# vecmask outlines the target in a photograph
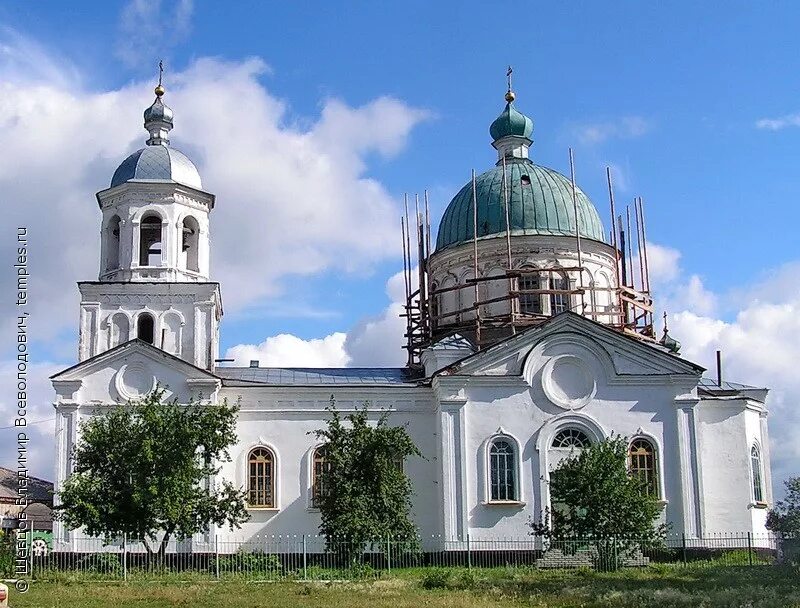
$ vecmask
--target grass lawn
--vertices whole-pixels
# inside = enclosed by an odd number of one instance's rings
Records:
[[[237,582],[132,582],[128,583],[84,582],[34,583],[27,594],[11,592],[10,608],[155,608],[212,606],[216,608],[307,607],[331,607],[408,608],[421,606],[470,608],[504,606],[557,607],[667,607],[699,606],[800,608],[800,570],[770,566],[686,568],[656,566],[607,574],[588,571],[547,571],[457,569],[398,572],[397,576],[368,582],[334,583],[277,582],[273,583]]]

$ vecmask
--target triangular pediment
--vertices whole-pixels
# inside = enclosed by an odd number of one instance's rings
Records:
[[[135,339],[85,360],[50,377],[60,403],[91,404],[123,403],[145,395],[157,386],[165,387],[167,399],[177,398],[180,403],[195,399],[214,399],[222,381],[216,376],[141,340]]]
[[[587,350],[606,360],[610,373],[617,376],[701,376],[705,368],[666,351],[659,346],[627,335],[574,313],[565,312],[537,326],[526,329],[488,348],[455,363],[439,371],[436,375],[505,376],[522,376],[526,361],[533,351],[545,349],[548,344],[558,344],[560,351],[568,353],[572,344],[575,351]]]

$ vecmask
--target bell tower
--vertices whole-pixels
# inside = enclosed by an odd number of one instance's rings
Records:
[[[211,369],[218,354],[218,329],[222,311],[219,284],[210,280],[209,216],[215,204],[215,195],[203,190],[199,171],[188,157],[170,145],[168,136],[173,127],[173,111],[163,100],[165,90],[159,77],[154,103],[144,111],[144,126],[149,135],[145,146],[127,157],[115,171],[109,187],[96,195],[101,214],[99,275],[97,281],[80,282],[81,306],[79,357],[80,362],[137,337],[204,369]]]

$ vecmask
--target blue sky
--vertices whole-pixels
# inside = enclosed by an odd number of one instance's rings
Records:
[[[63,274],[73,281],[93,278],[97,213],[92,193],[105,187],[114,167],[143,140],[139,114],[149,102],[158,58],[166,62],[167,99],[177,114],[173,141],[197,160],[209,188],[219,194],[211,230],[217,230],[242,202],[226,176],[209,165],[209,140],[189,106],[203,100],[183,98],[191,83],[173,85],[171,78],[242,66],[253,57],[264,64],[235,81],[248,93],[206,118],[208,122],[249,121],[252,100],[282,104],[275,128],[301,136],[318,126],[333,100],[358,113],[380,97],[399,103],[385,124],[401,125],[370,149],[371,128],[382,131],[380,110],[346,134],[352,145],[343,152],[353,182],[375,181],[385,195],[386,215],[398,218],[401,194],[430,190],[434,222],[473,169],[486,170],[494,161],[487,126],[502,109],[506,66],[513,64],[517,106],[535,120],[533,160],[567,173],[567,147],[575,148],[578,182],[595,203],[608,227],[605,165],[615,169],[618,202],[640,195],[646,199],[649,239],[661,248],[655,272],[662,302],[672,312],[687,356],[710,366],[714,348],[730,351],[730,369],[741,381],[773,385],[777,427],[800,429],[800,419],[791,406],[800,387],[783,361],[778,371],[749,352],[746,339],[761,331],[767,353],[773,346],[767,339],[791,334],[781,320],[800,310],[798,239],[800,184],[795,175],[800,146],[800,54],[796,53],[800,6],[789,2],[670,3],[608,2],[555,3],[407,2],[400,3],[154,2],[0,2],[0,80],[12,85],[21,105],[27,91],[43,82],[74,97],[128,96],[113,123],[86,124],[102,144],[104,130],[121,131],[100,155],[91,142],[70,152],[86,165],[67,204],[85,204],[84,253],[66,256]],[[374,239],[387,245],[358,248],[354,265],[322,263],[299,272],[287,267],[264,278],[265,294],[231,307],[223,325],[223,348],[254,344],[285,332],[304,342],[352,332],[392,313],[385,282],[403,266],[398,256],[399,235],[377,230]],[[37,345],[41,358],[54,366],[73,361],[77,313],[73,292],[60,321],[49,323]],[[233,279],[219,275],[225,300],[237,301]],[[8,156],[23,173],[38,166],[33,158]],[[778,465],[783,476],[800,461],[800,448]],[[302,196],[310,184],[298,178],[293,188]],[[789,344],[773,350],[794,355]],[[345,258],[352,249],[334,249]]]

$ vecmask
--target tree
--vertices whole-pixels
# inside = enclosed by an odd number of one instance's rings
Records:
[[[789,536],[795,535],[800,536],[800,477],[794,477],[783,482],[786,489],[786,496],[784,500],[776,502],[775,508],[769,511],[766,523],[766,527],[771,530]]]
[[[364,402],[355,412],[343,417],[335,405],[335,399],[331,395],[331,402],[327,409],[331,414],[326,427],[313,433],[325,443],[326,466],[321,473],[321,493],[317,501],[321,516],[320,532],[326,536],[327,549],[340,548],[342,540],[352,551],[374,542],[382,542],[388,538],[412,544],[416,542],[417,530],[410,517],[412,485],[403,468],[403,461],[409,456],[422,456],[404,427],[389,426],[387,411],[382,412],[375,425],[368,424],[369,402]]]
[[[248,519],[243,492],[226,480],[212,488],[208,480],[218,473],[222,462],[230,462],[229,447],[237,441],[235,429],[238,406],[220,405],[178,404],[176,400],[164,402],[164,389],[158,388],[147,396],[89,419],[82,424],[80,440],[74,450],[74,470],[61,489],[58,515],[70,529],[82,527],[91,535],[111,539],[127,534],[129,538],[141,539],[148,552],[162,559],[171,538],[185,539],[196,533],[208,531],[211,523],[235,528]]]
[[[553,508],[548,507],[540,521],[531,523],[534,534],[556,540],[571,539],[584,539],[596,550],[598,566],[612,569],[618,567],[623,557],[640,544],[657,542],[663,539],[667,527],[655,523],[661,508],[657,498],[648,494],[646,484],[637,477],[629,474],[627,464],[628,442],[624,437],[613,437],[577,451],[550,473],[549,486]]]

